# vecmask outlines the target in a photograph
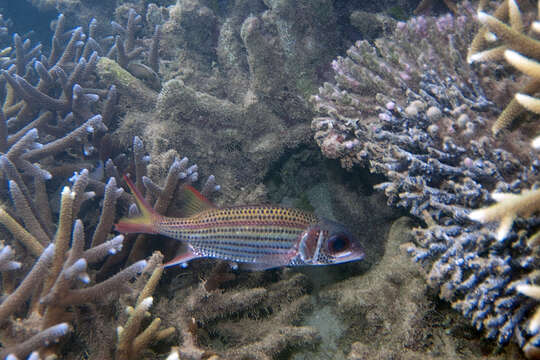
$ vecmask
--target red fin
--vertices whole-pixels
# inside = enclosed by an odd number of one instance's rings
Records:
[[[118,223],[115,226],[115,230],[124,233],[148,233],[153,234],[157,233],[155,226],[156,223],[161,216],[155,212],[155,211],[144,198],[128,176],[124,174],[123,177],[131,191],[135,195],[135,200],[141,214],[140,216],[129,218],[125,217],[120,219]]]
[[[195,258],[199,258],[200,256],[196,254],[191,250],[187,250],[186,252],[183,252],[164,264],[162,265],[165,267],[170,267],[172,266],[184,264]]]
[[[215,208],[215,205],[204,196],[200,192],[190,185],[186,185],[181,188],[180,199],[182,200],[182,204],[180,210],[183,217],[187,217],[192,216],[203,211]]]

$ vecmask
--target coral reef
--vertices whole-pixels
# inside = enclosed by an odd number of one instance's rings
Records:
[[[436,332],[451,349],[440,351],[453,357],[468,339],[444,333],[451,325],[424,326],[435,317],[433,299],[415,268],[394,250],[399,242],[392,236],[383,258],[388,223],[397,216],[370,187],[375,180],[360,171],[345,175],[334,165],[313,157],[321,155],[309,144],[309,121],[314,113],[305,99],[328,74],[330,58],[350,44],[349,20],[357,25],[369,18],[377,23],[377,31],[360,34],[371,38],[388,32],[395,22],[384,15],[367,13],[385,2],[356,4],[327,1],[217,1],[179,0],[172,6],[139,2],[33,1],[40,6],[54,6],[76,17],[60,16],[55,22],[55,32],[49,56],[22,35],[2,52],[4,115],[0,122],[1,175],[9,186],[0,185],[0,191],[13,198],[0,213],[0,222],[12,235],[4,233],[7,246],[0,250],[3,293],[14,294],[49,262],[56,264],[47,281],[48,293],[24,294],[28,300],[8,318],[6,332],[1,333],[3,355],[11,351],[21,357],[49,342],[40,354],[57,353],[67,359],[85,357],[102,359],[161,358],[171,344],[177,344],[169,358],[205,359],[355,357],[378,354],[374,344],[393,343],[388,354],[437,354],[428,332]],[[453,143],[441,139],[413,148],[424,141],[423,133],[433,121],[442,129],[430,128],[431,134],[455,131],[476,140],[473,127],[485,132],[487,120],[476,116],[481,109],[489,118],[496,109],[485,97],[459,52],[452,52],[445,31],[454,34],[455,22],[469,32],[471,23],[446,17],[437,22],[438,31],[429,32],[434,20],[427,18],[405,26],[397,46],[388,40],[376,40],[389,65],[362,77],[366,85],[350,82],[347,91],[361,91],[361,102],[353,96],[340,103],[339,90],[334,132],[324,153],[342,159],[347,168],[373,160],[374,170],[387,175],[386,161],[394,161],[391,180],[404,187],[385,185],[393,203],[413,204],[417,215],[427,208],[438,221],[452,221],[453,201],[465,201],[444,178],[450,176],[459,184],[459,172],[495,189],[491,175],[510,181],[522,169],[508,156],[502,174],[492,174],[489,161],[480,165],[463,154],[447,159],[446,154],[461,150],[435,150]],[[197,159],[202,168],[212,171],[224,186],[223,196],[217,201],[229,204],[263,203],[272,190],[272,201],[292,205],[312,206],[329,218],[344,219],[365,235],[368,258],[362,263],[322,269],[282,269],[256,273],[237,272],[224,263],[193,261],[187,269],[161,270],[161,255],[153,254],[144,270],[140,261],[159,247],[166,259],[172,257],[179,244],[159,237],[129,236],[102,261],[86,256],[115,238],[109,233],[118,207],[127,213],[131,196],[118,188],[119,173],[129,172],[157,212],[178,217],[182,212],[181,186],[197,183],[199,169],[183,156]],[[57,195],[75,170],[71,219],[58,222]],[[115,284],[115,290],[131,292],[97,302],[90,294]],[[434,179],[428,186],[446,185],[445,193],[422,193],[418,184],[427,173]],[[368,42],[361,46],[369,54],[362,61],[356,52],[350,56],[367,68],[379,62]],[[377,299],[384,293],[404,299],[401,309]],[[467,204],[469,208],[486,205],[491,197],[487,191]],[[408,35],[423,40],[403,51],[403,66],[397,64]],[[480,357],[490,351],[473,351],[478,340],[469,340],[465,354]],[[219,188],[211,175],[202,187],[207,196]],[[336,62],[342,85],[354,77],[341,71],[348,66]],[[531,187],[532,177],[510,188],[514,192]],[[47,249],[50,243],[68,252],[64,258]],[[521,301],[531,294],[523,284],[516,286]],[[468,40],[455,34],[452,40],[463,50]],[[368,122],[365,128],[356,118],[359,105]],[[416,167],[411,178],[401,179],[411,162]],[[133,275],[136,269],[143,272],[135,282],[119,280]],[[416,158],[399,151],[408,141]],[[431,62],[433,71],[424,73],[423,60]],[[1,45],[11,44],[0,27]],[[364,277],[370,266],[380,261],[381,265]],[[438,157],[438,162],[428,162],[426,153]],[[371,140],[371,124],[380,140]],[[72,23],[89,25],[67,30]],[[527,154],[518,160],[529,166]],[[57,323],[47,328],[45,318]],[[405,187],[409,198],[399,197]],[[406,233],[404,225],[393,233]],[[360,155],[364,142],[370,148]],[[422,245],[410,248],[420,254]],[[390,142],[401,146],[385,149]],[[534,296],[529,300],[532,317]],[[487,157],[499,166],[503,161]],[[437,73],[450,73],[448,80]],[[400,93],[409,88],[406,99]]]
[[[167,9],[168,19],[161,24],[161,55],[164,60],[163,69],[169,79],[156,97],[156,107],[120,106],[125,114],[117,132],[124,143],[129,143],[135,134],[154,140],[147,142],[149,153],[153,156],[172,148],[191,158],[196,158],[202,167],[211,169],[229,191],[248,184],[261,182],[271,165],[286,149],[295,147],[309,138],[309,129],[306,125],[311,114],[306,101],[297,94],[310,92],[316,80],[315,74],[308,74],[299,70],[300,66],[316,61],[320,66],[330,59],[325,43],[312,38],[309,44],[301,45],[310,30],[321,39],[328,39],[323,30],[331,26],[331,18],[324,29],[319,29],[311,17],[317,8],[308,2],[302,6],[311,13],[302,14],[303,24],[284,20],[289,15],[283,4],[273,4],[273,9],[264,11],[264,6],[256,2],[237,6],[224,18],[218,21],[218,12],[198,1],[180,1]],[[128,91],[125,98],[135,99]],[[319,12],[319,23],[325,19]],[[151,122],[145,121],[149,117],[156,119]],[[262,48],[267,43],[269,48]]]
[[[56,29],[52,39],[51,51],[48,58],[41,54],[41,45],[32,46],[30,40],[23,40],[17,33],[13,37],[13,44],[2,65],[5,84],[1,119],[2,168],[4,177],[16,182],[27,202],[31,198],[26,181],[35,182],[35,192],[42,192],[35,196],[39,199],[45,199],[43,182],[59,172],[69,173],[90,165],[86,161],[99,144],[98,140],[104,133],[111,122],[116,95],[116,90],[113,85],[107,90],[95,88],[95,68],[99,57],[96,52],[87,51],[87,46],[91,41],[83,42],[84,36],[81,27],[66,32],[64,15],[60,15],[56,23]],[[55,163],[53,157],[64,155],[64,164],[60,167]],[[96,115],[98,108],[102,109],[101,115]],[[47,221],[42,217],[42,224]],[[45,214],[38,216],[51,217]]]
[[[513,134],[508,141],[493,138],[490,129],[496,117],[496,109],[483,92],[482,81],[464,59],[474,24],[465,5],[460,16],[420,17],[398,24],[392,39],[378,39],[372,44],[361,40],[348,50],[346,58],[339,58],[333,62],[336,84],[326,83],[312,100],[321,115],[313,120],[312,126],[316,131],[315,138],[326,156],[339,159],[345,168],[358,164],[368,166],[373,172],[384,174],[388,179],[375,187],[387,194],[389,204],[404,207],[425,225],[414,230],[414,241],[406,248],[427,270],[427,282],[433,287],[477,328],[502,345],[512,340],[526,350],[537,347],[536,333],[526,330],[535,302],[516,291],[518,284],[534,283],[538,266],[535,246],[528,241],[537,230],[538,219],[534,216],[523,218],[513,224],[505,222],[504,228],[512,231],[500,238],[491,227],[469,220],[470,210],[488,205],[497,197],[491,193],[518,193],[532,187],[537,179],[537,157],[528,144],[529,140],[525,134]]]
[[[155,288],[163,270],[161,263],[162,256],[156,253],[148,262],[144,260],[138,261],[111,276],[106,275],[112,271],[103,258],[121,251],[124,239],[122,235],[111,238],[110,232],[115,215],[116,203],[124,191],[117,187],[115,178],[110,178],[104,189],[103,207],[90,241],[85,241],[85,233],[82,221],[74,219],[81,208],[94,196],[95,192],[84,192],[91,181],[89,171],[85,169],[72,177],[73,188],[65,187],[61,195],[61,205],[55,237],[41,244],[31,232],[38,223],[30,210],[35,206],[26,205],[29,218],[24,219],[25,228],[4,210],[2,223],[13,233],[13,241],[19,240],[29,251],[31,257],[41,249],[38,261],[14,290],[11,282],[4,282],[3,290],[7,295],[0,305],[0,320],[3,324],[1,336],[3,348],[0,352],[2,358],[9,354],[19,357],[25,357],[33,351],[45,347],[44,354],[54,354],[63,349],[50,345],[66,334],[70,328],[68,324],[77,319],[87,319],[76,323],[78,341],[83,343],[96,358],[105,359],[110,358],[125,359],[139,358],[151,342],[157,342],[169,337],[176,331],[172,327],[160,330],[161,319],[157,318],[139,334],[138,333],[152,300],[151,295]],[[138,294],[137,305],[123,327],[118,329],[118,340],[115,346],[113,328],[106,314],[113,309],[111,301],[126,292]],[[13,270],[21,267],[21,263],[14,262],[11,247],[3,246],[0,261],[2,271]],[[10,181],[10,191],[13,199],[23,197],[14,181]],[[128,281],[140,272],[144,275],[132,286]],[[89,284],[92,278],[97,283],[93,286],[81,287],[77,283]],[[91,222],[92,212],[86,212],[85,220]],[[99,307],[89,306],[99,302]],[[92,272],[88,264],[94,264]],[[85,244],[91,245],[85,251]],[[156,185],[147,180],[156,189]],[[145,273],[153,274],[147,277]],[[20,318],[14,319],[15,314]]]
[[[328,64],[336,52],[350,42],[348,32],[340,23],[341,18],[348,20],[359,7],[350,4],[342,8],[330,1],[239,1],[227,3],[192,0],[178,0],[175,5],[167,7],[160,3],[135,2],[119,4],[115,9],[114,21],[109,26],[99,16],[107,5],[99,4],[95,19],[89,18],[85,1],[74,1],[72,5],[76,10],[69,9],[68,2],[58,2],[57,8],[77,17],[79,23],[88,23],[92,49],[102,56],[97,63],[97,78],[101,87],[116,86],[119,97],[116,112],[120,117],[119,127],[113,126],[121,147],[128,147],[135,135],[145,138],[149,154],[154,157],[171,148],[191,158],[196,158],[202,168],[211,169],[226,189],[224,202],[239,196],[240,187],[253,191],[283,154],[309,142],[310,136],[308,125],[312,113],[306,98],[328,74]],[[369,15],[366,10],[379,10],[388,4],[362,4],[363,14],[356,16],[358,23]],[[380,21],[392,23],[387,16],[379,14]],[[161,57],[160,69],[156,66],[155,53]],[[159,79],[164,87],[159,91]],[[404,3],[399,3],[405,9],[409,7]],[[116,37],[104,36],[112,32]]]

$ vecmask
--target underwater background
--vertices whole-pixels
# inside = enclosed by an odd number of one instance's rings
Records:
[[[174,1],[2,0],[0,8],[0,359],[524,359],[540,359],[539,173],[538,124],[540,81],[539,3],[531,0],[464,1],[410,0],[180,0]],[[121,175],[128,173],[157,213],[174,217],[183,215],[182,189],[191,184],[219,207],[271,204],[297,208],[343,224],[360,240],[365,256],[359,261],[327,266],[281,267],[263,271],[243,271],[220,259],[195,259],[185,267],[162,268],[184,245],[165,236],[117,233],[113,227],[121,217],[135,214],[134,199]]]

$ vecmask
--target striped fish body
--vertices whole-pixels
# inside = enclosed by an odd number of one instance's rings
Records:
[[[173,218],[163,217],[156,224],[156,232],[160,234],[188,243],[199,257],[210,257],[242,263],[270,263],[278,265],[286,265],[294,258],[297,243],[303,233],[311,226],[316,224],[319,220],[312,214],[295,209],[270,206],[244,206],[229,208],[207,210],[188,218]]]
[[[187,244],[187,251],[168,262],[165,266],[184,264],[195,258],[216,258],[241,264],[245,269],[260,270],[282,266],[299,265],[322,265],[363,259],[363,253],[356,239],[341,225],[318,217],[311,213],[296,209],[273,206],[243,206],[227,208],[209,208],[189,217],[174,218],[162,216],[154,212],[128,178],[125,179],[135,195],[141,216],[121,219],[116,226],[117,231],[129,233],[137,232],[159,234],[176,239]]]

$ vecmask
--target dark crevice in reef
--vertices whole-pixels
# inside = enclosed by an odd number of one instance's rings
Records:
[[[282,201],[284,197],[302,198],[302,194],[308,189],[318,184],[329,182],[341,184],[364,196],[372,195],[374,192],[373,186],[384,181],[384,177],[380,175],[370,173],[368,169],[357,167],[351,170],[346,170],[341,167],[337,161],[329,159],[323,157],[318,148],[312,144],[304,144],[284,152],[274,163],[270,168],[264,180],[264,183],[268,190],[268,196],[271,203],[278,203]]]

